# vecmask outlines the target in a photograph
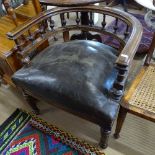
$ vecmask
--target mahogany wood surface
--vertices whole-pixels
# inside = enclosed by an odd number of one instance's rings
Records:
[[[16,8],[13,9],[10,5],[7,0],[3,0],[3,3],[6,9],[7,13],[7,14],[0,17],[0,61],[1,61],[0,65],[1,73],[0,71],[1,76],[5,82],[6,83],[7,83],[14,86],[14,85],[11,80],[11,78],[12,74],[20,68],[21,68],[22,64],[21,65],[21,60],[17,58],[16,54],[14,51],[16,50],[15,43],[15,42],[7,38],[7,33],[12,30],[24,23],[31,18],[35,16],[40,12],[41,12],[41,8],[38,0],[29,0],[28,3],[21,5]]]
[[[55,6],[65,7],[80,6],[84,6],[85,5],[86,6],[90,4],[99,3],[104,1],[106,0],[40,0],[40,3],[43,4]]]

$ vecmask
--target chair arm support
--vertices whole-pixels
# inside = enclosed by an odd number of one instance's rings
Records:
[[[129,19],[128,17],[128,19],[132,22],[130,23],[133,23],[133,29],[129,39],[126,44],[122,51],[121,52],[116,62],[117,64],[126,66],[130,66],[137,50],[139,46],[143,32],[143,28],[140,22],[134,17],[128,14]]]
[[[131,67],[133,59],[138,47],[141,40],[143,29],[141,24],[135,17],[131,17],[130,19],[133,23],[135,20],[135,24],[136,24],[133,28],[131,35],[127,43],[124,48],[121,52],[116,61],[116,67],[118,71],[118,74],[113,86],[112,94],[112,98],[116,101],[120,101],[122,96],[124,92],[124,88],[126,83],[126,80],[128,76],[129,70]]]

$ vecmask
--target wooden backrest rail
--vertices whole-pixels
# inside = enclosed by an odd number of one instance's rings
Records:
[[[29,51],[35,50],[40,44],[43,41],[56,33],[61,32],[65,33],[65,37],[64,41],[69,41],[69,31],[74,30],[81,30],[86,32],[91,31],[97,32],[103,34],[107,34],[112,36],[119,41],[122,49],[115,63],[116,63],[115,67],[118,71],[117,78],[114,83],[112,93],[112,98],[119,101],[123,93],[126,79],[128,75],[128,71],[131,66],[132,61],[142,37],[142,27],[139,21],[134,17],[126,13],[119,10],[106,7],[102,8],[94,6],[89,6],[85,7],[62,8],[57,8],[45,11],[41,13],[23,25],[12,31],[7,34],[9,38],[15,40],[17,48],[19,54],[24,55]],[[107,15],[115,18],[115,24],[113,28],[113,32],[106,32],[106,17]],[[88,12],[90,16],[89,17],[89,25],[83,24],[82,26],[79,18],[79,12]],[[93,24],[92,13],[98,13],[103,16],[103,20],[100,25],[101,26],[96,26]],[[119,20],[123,21],[126,25],[126,29],[124,33],[124,37],[122,38],[117,34],[118,26],[118,22]],[[75,25],[70,25],[65,18],[64,14],[73,12],[76,14]],[[54,16],[61,15],[61,21],[60,25],[55,28]],[[29,33],[34,26],[39,26],[35,33]],[[24,35],[26,39],[24,44],[21,38],[22,35]],[[126,42],[122,39],[128,39]],[[128,30],[131,29],[131,32]]]
[[[119,10],[106,7],[105,8],[101,8],[93,6],[88,6],[90,7],[83,7],[77,8],[79,7],[73,8],[58,8],[50,10],[48,10],[39,14],[38,16],[33,18],[29,21],[23,25],[20,26],[16,29],[12,31],[7,34],[9,38],[15,40],[31,28],[36,25],[50,18],[59,14],[62,14],[70,12],[93,12],[97,13],[111,16],[119,19],[120,20],[124,21],[128,26],[132,26],[132,31],[128,41],[126,45],[123,50],[122,49],[121,55],[126,55],[129,57],[125,59],[120,57],[117,59],[117,63],[119,63],[123,65],[128,65],[133,58],[133,56],[137,49],[137,45],[139,44],[141,36],[142,36],[142,28],[140,22],[134,17],[124,12],[120,11]],[[62,31],[66,31],[65,28],[67,28],[67,26],[61,26],[64,27],[64,30]],[[78,26],[77,24],[76,27],[80,28],[79,24]],[[103,30],[101,27],[101,31],[103,32]]]

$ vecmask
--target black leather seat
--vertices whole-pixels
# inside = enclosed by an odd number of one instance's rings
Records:
[[[28,91],[32,96],[27,100],[34,110],[38,109],[31,99],[34,96],[49,103],[53,104],[74,114],[87,119],[100,125],[102,135],[100,144],[103,148],[107,147],[107,143],[109,134],[111,132],[111,128],[118,112],[119,104],[111,99],[111,91],[112,87],[117,75],[117,72],[114,66],[117,56],[118,52],[111,47],[95,41],[87,41],[83,40],[81,41],[75,41],[64,43],[58,44],[47,48],[33,59],[29,64],[25,66],[14,74],[12,78],[15,84],[24,90]]]
[[[56,45],[47,49],[34,58],[31,63],[15,73],[12,79],[15,83],[17,85],[29,91],[36,96],[40,96],[44,100],[50,102],[55,101],[62,106],[66,108],[71,110],[76,113],[81,113],[86,116],[88,116],[100,124],[107,123],[112,123],[116,116],[118,110],[119,104],[112,101],[110,95],[110,90],[116,77],[117,72],[114,69],[114,62],[116,61],[116,57],[117,51],[109,46],[97,42],[91,41],[74,41],[70,42]]]

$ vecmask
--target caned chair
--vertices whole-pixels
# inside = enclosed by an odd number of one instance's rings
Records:
[[[8,32],[19,26],[31,18],[35,16],[40,12],[41,12],[41,8],[38,0],[16,0],[18,1],[10,0],[0,0],[0,63],[1,77],[6,83],[14,85],[12,84],[11,78],[12,74],[20,68],[21,68],[22,64],[21,60],[16,58],[15,51],[16,50],[14,41],[8,39],[6,35]]]
[[[155,64],[153,60],[151,63],[151,61],[155,47],[155,32],[153,36],[152,42],[149,49],[143,66],[135,78],[132,82],[129,88],[126,92],[122,100],[120,108],[115,132],[114,137],[119,139],[119,135],[128,112],[145,119],[155,122]],[[145,7],[151,9],[155,10],[155,6],[153,6],[154,1],[153,0],[145,1],[135,0],[139,3]],[[150,27],[152,25],[154,29],[154,22],[150,19],[154,17],[153,16],[152,13],[150,16],[150,11],[146,14],[145,18],[146,22]]]
[[[57,8],[46,11],[33,18],[22,26],[8,33],[9,38],[15,41],[18,53],[18,55],[21,55],[27,64],[21,69],[14,74],[12,78],[14,82],[22,91],[27,101],[37,115],[40,112],[36,104],[36,99],[43,100],[60,108],[78,116],[86,119],[97,124],[101,127],[101,135],[100,146],[106,148],[108,144],[108,138],[110,133],[119,108],[119,101],[123,94],[128,73],[132,63],[133,58],[140,42],[142,34],[142,27],[139,21],[134,17],[122,11],[110,8],[102,8],[94,6],[84,6],[86,7]],[[31,60],[36,51],[37,47],[46,39],[50,39],[58,33],[63,35],[64,43],[53,44],[37,55]],[[119,44],[119,48],[117,49],[96,41],[94,39],[95,38],[101,41],[99,38],[105,36],[111,36],[111,39],[117,40]],[[113,17],[116,22],[112,32],[106,30],[107,19],[109,16]],[[124,33],[120,35],[117,35],[118,23],[119,20],[123,21],[126,25],[126,29]],[[72,32],[73,36],[71,36],[71,31],[81,31],[85,36],[85,40],[69,40],[75,38],[75,32]],[[93,25],[93,13],[98,13],[103,19],[99,25]],[[85,13],[88,23],[83,25],[80,20],[79,15],[81,12]],[[71,19],[66,19],[64,15],[65,13],[75,14],[75,20],[70,22],[68,21]],[[27,33],[34,25],[39,25],[39,29],[32,33]],[[20,38],[24,35],[30,41],[29,45]],[[61,20],[55,27],[55,18],[61,16]],[[92,37],[93,40],[88,40],[88,36],[92,30]],[[31,40],[29,39],[33,37],[36,39]],[[34,51],[30,54],[27,54],[31,51]]]
[[[155,73],[155,64],[151,63],[150,63],[154,48],[153,48],[150,53],[149,52],[147,56],[144,65],[139,72],[136,77],[131,84],[128,91],[125,94],[122,100],[118,116],[116,128],[114,136],[116,139],[119,138],[119,135],[123,124],[125,119],[128,112],[145,119],[155,122],[155,79],[154,81]],[[152,42],[153,45],[155,41],[155,38]]]

